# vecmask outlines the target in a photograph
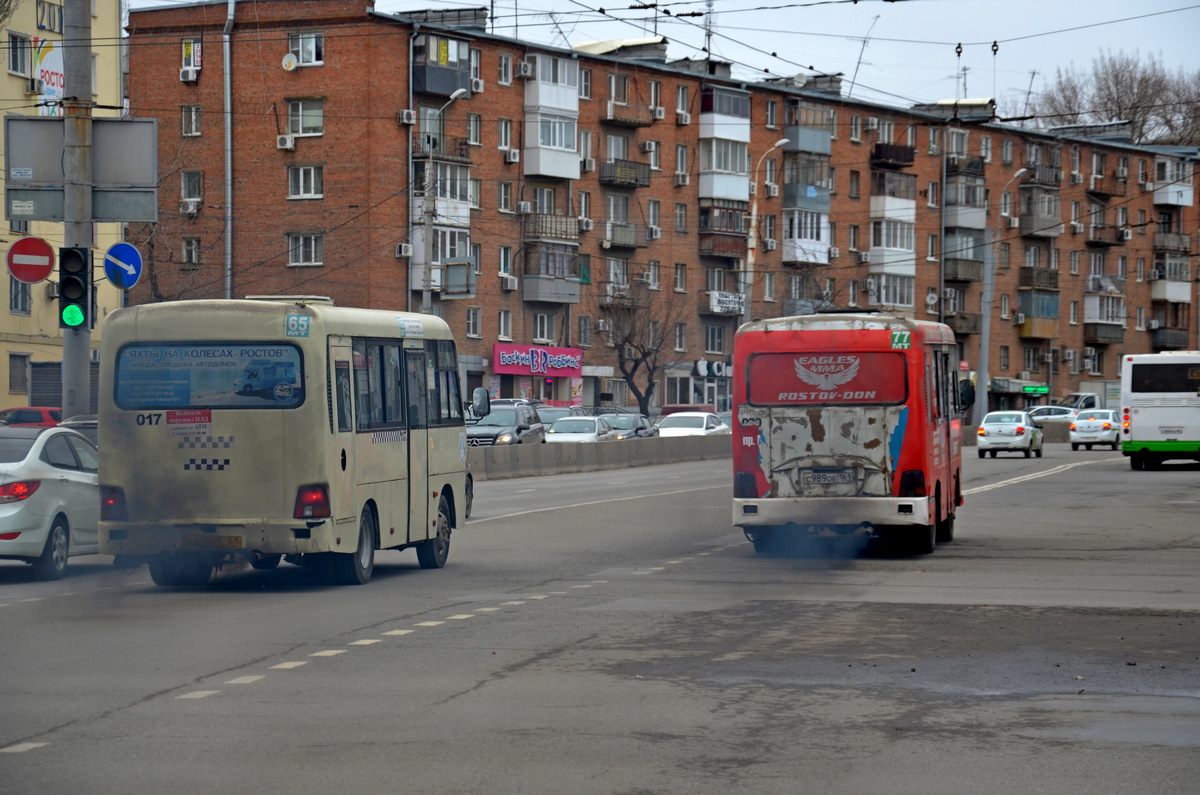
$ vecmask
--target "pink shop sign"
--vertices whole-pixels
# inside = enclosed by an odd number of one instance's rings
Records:
[[[494,353],[493,372],[511,374],[529,374],[551,376],[582,376],[582,350],[573,348],[519,345],[515,344],[494,344]]]

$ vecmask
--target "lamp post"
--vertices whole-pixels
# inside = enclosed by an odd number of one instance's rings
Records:
[[[783,138],[775,142],[773,146],[764,152],[755,166],[753,182],[755,189],[751,202],[751,212],[749,230],[749,237],[747,243],[747,255],[742,275],[741,291],[743,298],[743,322],[749,322],[751,318],[751,304],[754,263],[754,255],[757,243],[757,195],[758,173],[763,161],[771,152],[789,143],[789,139]]]
[[[433,156],[434,147],[430,144],[427,148],[424,178],[423,216],[424,240],[421,312],[428,314],[431,310],[432,273],[434,242],[434,217],[436,213],[436,201],[434,197]],[[440,124],[443,111],[454,101],[468,93],[466,88],[459,88],[452,93],[447,101],[430,119],[431,128]],[[443,136],[439,135],[438,141]]]
[[[981,334],[977,381],[982,384],[981,388],[977,386],[977,398],[974,408],[974,425],[981,425],[990,404],[989,394],[990,382],[989,371],[990,325],[992,310],[994,284],[993,283],[992,252],[996,242],[994,238],[986,243],[981,306]],[[1017,170],[1003,187],[1001,194],[1005,192],[1012,183],[1026,172],[1028,168],[1022,168]],[[990,195],[984,212],[990,209]]]

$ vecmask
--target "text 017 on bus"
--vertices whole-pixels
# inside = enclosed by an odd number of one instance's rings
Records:
[[[735,340],[734,365],[735,426],[733,432],[734,491],[733,523],[742,528],[758,552],[768,552],[810,536],[886,537],[899,542],[913,553],[931,553],[937,542],[952,541],[956,509],[961,503],[961,415],[974,401],[974,385],[958,379],[958,351],[952,331],[944,324],[871,313],[851,314],[829,313],[752,322],[740,327]]]
[[[217,568],[244,558],[257,568],[274,568],[283,560],[312,567],[337,583],[364,584],[372,577],[376,550],[415,548],[421,568],[441,568],[447,560],[451,532],[466,519],[466,440],[457,349],[447,323],[433,316],[339,307],[320,299],[187,301],[137,306],[116,311],[106,320],[102,351],[99,412],[101,491],[100,548],[122,563],[148,562],[154,583],[170,586],[205,584]],[[489,412],[488,392],[478,388],[471,408],[481,416]]]

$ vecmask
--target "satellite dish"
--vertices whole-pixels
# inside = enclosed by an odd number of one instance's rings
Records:
[[[297,58],[293,53],[289,53],[282,59],[282,67],[285,71],[290,72],[296,69],[299,63]]]
[[[938,300],[938,296],[934,293],[928,293],[926,297],[926,304],[929,306],[933,306],[937,304]]]

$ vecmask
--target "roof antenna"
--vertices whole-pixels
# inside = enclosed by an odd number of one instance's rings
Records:
[[[847,93],[847,99],[851,96],[854,88],[858,71],[861,64],[863,55],[874,27],[880,17],[876,15],[873,20],[868,32],[864,38],[850,87]]]

